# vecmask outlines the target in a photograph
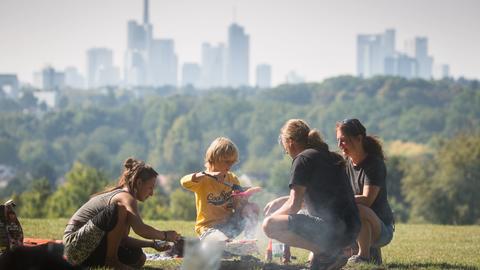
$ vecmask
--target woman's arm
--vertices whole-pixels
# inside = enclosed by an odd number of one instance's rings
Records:
[[[161,252],[164,251],[171,249],[171,245],[170,245],[166,242],[161,242],[163,241],[157,242],[159,241],[155,242],[155,240],[143,240],[130,237],[129,237],[122,239],[122,245],[127,247],[134,248],[146,248],[144,247],[152,248],[156,250]]]
[[[115,196],[111,201],[123,205],[126,209],[128,214],[127,221],[135,233],[144,238],[149,239],[154,239],[170,241],[174,241],[180,236],[174,231],[161,231],[156,229],[151,226],[144,223],[140,216],[138,212],[137,202],[129,193],[123,192]]]
[[[295,214],[301,209],[306,188],[306,187],[299,185],[293,185],[293,186],[290,191],[290,195],[283,205],[277,210],[275,212],[271,214],[272,216],[279,215],[284,215]]]
[[[358,195],[355,195],[355,201],[356,203],[364,205],[368,207],[372,207],[371,206],[377,197],[380,190],[380,186],[368,185],[364,185],[362,194]]]
[[[127,247],[136,248],[141,248],[148,247],[153,248],[154,246],[153,241],[151,240],[143,240],[130,237],[127,237],[122,240],[122,245]]]

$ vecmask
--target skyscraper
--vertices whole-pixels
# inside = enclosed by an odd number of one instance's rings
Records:
[[[178,59],[175,52],[174,41],[170,39],[154,39],[153,34],[153,27],[149,20],[149,0],[144,0],[143,15],[143,23],[139,24],[135,21],[129,21],[127,27],[128,32],[127,49],[125,53],[125,68],[124,73],[126,84],[132,86],[166,86],[164,85],[177,86],[177,81]]]
[[[171,39],[161,39],[155,40],[155,39],[151,41],[148,60],[149,60],[149,85],[158,86],[177,86],[177,69],[178,63],[177,56],[174,49],[174,41]]]
[[[35,76],[35,86],[44,90],[58,90],[64,87],[65,85],[65,76],[63,72],[59,72],[54,69],[54,68],[50,66],[46,66],[39,72],[35,73],[34,78]]]
[[[130,50],[144,51],[147,47],[147,33],[145,30],[144,25],[137,24],[137,22],[132,20],[127,22],[127,40],[128,38],[127,48]]]
[[[0,94],[5,94],[10,97],[16,98],[18,94],[18,90],[19,86],[18,78],[16,74],[0,74],[0,92],[4,92]]]
[[[72,88],[81,89],[85,88],[85,82],[84,78],[75,67],[67,67],[64,72],[65,74],[65,85]]]
[[[383,34],[365,35],[357,35],[357,75],[363,77],[369,77],[377,75],[386,74],[386,59],[394,57],[395,49],[395,29],[387,29]]]
[[[249,36],[244,33],[244,28],[240,26],[235,23],[230,25],[228,33],[228,46],[227,71],[228,85],[233,87],[249,86]]]
[[[450,66],[446,64],[442,64],[441,67],[441,74],[442,78],[449,78],[450,76]]]
[[[195,88],[199,86],[201,75],[201,69],[198,63],[184,63],[182,67],[182,76],[181,85],[184,86],[191,86],[195,87]]]
[[[271,86],[271,66],[266,64],[261,64],[256,66],[256,87],[261,88],[270,88]]]
[[[208,43],[203,43],[202,46],[201,69],[201,76],[200,87],[203,88],[220,87],[226,85],[226,65],[225,61],[226,57],[226,52],[224,44],[220,43],[216,46],[214,46]]]
[[[377,75],[385,75],[400,76],[408,78],[413,78],[417,77],[425,79],[430,79],[432,75],[433,58],[428,55],[428,39],[425,37],[417,37],[413,40],[406,42],[405,53],[395,51],[395,29],[387,29],[383,34],[367,35],[357,35],[357,75],[363,77],[369,77]]]
[[[132,20],[127,23],[127,49],[125,53],[125,62],[124,73],[125,83],[128,85],[138,86],[142,85],[153,84],[151,79],[153,75],[150,72],[150,50],[152,39],[153,26],[149,23],[149,4],[148,0],[144,0],[143,19],[143,24],[139,24],[135,21]]]
[[[118,71],[113,65],[113,54],[112,50],[105,48],[92,48],[87,51],[87,84],[88,88],[93,88],[100,87],[108,85],[114,85],[118,84],[119,80],[119,76]]]
[[[415,46],[415,58],[417,61],[418,66],[416,75],[421,78],[426,79],[430,79],[432,76],[432,74],[433,58],[428,55],[428,39],[425,37],[416,37],[414,42]]]

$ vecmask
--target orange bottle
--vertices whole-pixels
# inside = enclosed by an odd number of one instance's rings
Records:
[[[266,251],[265,258],[266,262],[270,263],[272,260],[272,239],[269,239]]]

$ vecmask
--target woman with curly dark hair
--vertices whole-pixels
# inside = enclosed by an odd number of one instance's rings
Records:
[[[357,243],[359,248],[358,254],[354,255],[349,259],[349,263],[374,262],[378,263],[381,262],[381,256],[378,249],[388,244],[393,239],[394,225],[392,211],[387,200],[386,167],[384,160],[385,158],[380,141],[375,137],[367,134],[366,129],[358,119],[346,119],[336,124],[336,135],[338,146],[346,158],[346,171],[352,187],[359,212],[362,226],[357,239]],[[371,248],[377,249],[377,258],[372,258]]]

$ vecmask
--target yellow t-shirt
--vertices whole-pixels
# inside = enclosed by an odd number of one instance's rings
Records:
[[[233,199],[231,195],[232,189],[224,184],[218,182],[214,179],[208,176],[197,177],[193,183],[192,179],[193,173],[185,176],[180,180],[183,187],[195,193],[196,207],[197,214],[196,221],[195,230],[198,235],[200,235],[207,229],[212,227],[217,224],[225,223],[232,214],[233,212]],[[229,171],[223,181],[239,185],[239,181],[236,175]]]

